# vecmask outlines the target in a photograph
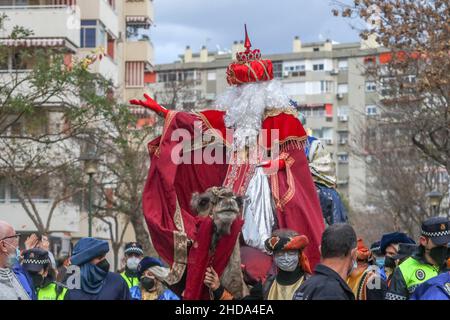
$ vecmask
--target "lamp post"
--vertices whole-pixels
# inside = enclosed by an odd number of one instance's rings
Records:
[[[441,200],[443,195],[439,191],[435,190],[433,190],[426,195],[429,200],[432,215],[436,215],[435,216],[439,214],[439,208]]]
[[[87,154],[80,158],[84,163],[84,172],[89,176],[88,189],[88,236],[92,238],[92,223],[93,219],[92,214],[92,207],[93,197],[92,193],[93,189],[93,177],[96,172],[97,174],[97,167],[99,160],[95,155],[91,154]]]

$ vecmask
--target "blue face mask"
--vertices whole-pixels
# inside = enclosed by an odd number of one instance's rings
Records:
[[[20,253],[20,249],[18,248],[16,248],[14,253],[10,254],[8,257],[7,264],[9,267],[13,267],[14,265],[19,264]]]
[[[379,268],[383,268],[385,263],[385,259],[384,257],[380,257],[376,259],[376,264]]]

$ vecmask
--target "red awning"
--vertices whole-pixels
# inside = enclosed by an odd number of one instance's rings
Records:
[[[333,105],[331,104],[325,104],[325,113],[326,117],[333,117]]]
[[[152,23],[151,19],[145,16],[126,16],[126,22],[129,24],[144,25],[147,27],[149,27]]]
[[[65,45],[65,40],[60,38],[35,38],[33,39],[0,39],[0,45],[9,46],[20,47],[18,46],[31,47],[61,47]]]

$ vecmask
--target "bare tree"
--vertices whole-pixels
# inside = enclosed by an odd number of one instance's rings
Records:
[[[108,226],[108,232],[109,230],[111,244],[114,257],[114,269],[116,272],[119,268],[119,251],[122,246],[124,242],[124,238],[129,224],[129,220],[127,216],[117,212],[118,211],[106,210],[103,208],[97,208],[96,213],[95,211],[94,216],[100,220]]]
[[[355,0],[347,2],[333,1],[337,6],[333,13],[353,20],[355,28],[359,28],[361,39],[372,39],[390,51],[380,56],[377,64],[367,71],[379,82],[383,96],[380,102],[387,112],[382,120],[400,128],[410,144],[431,160],[421,165],[427,170],[440,166],[450,173],[450,106],[449,102],[450,88],[450,25],[449,21],[450,11],[450,2],[446,0]]]
[[[190,111],[199,108],[207,108],[207,100],[202,95],[200,90],[196,90],[196,86],[199,84],[199,80],[191,80],[185,79],[183,80],[176,80],[164,82],[157,85],[158,88],[155,93],[155,99],[162,105],[168,109]]]
[[[58,49],[47,49],[0,46],[0,67],[3,71],[0,76],[0,178],[14,195],[39,232],[50,232],[52,219],[58,207],[64,204],[73,202],[73,197],[83,189],[79,160],[80,152],[79,136],[83,136],[91,126],[97,126],[101,115],[93,106],[106,105],[110,102],[107,96],[99,93],[107,92],[111,86],[110,82],[88,72],[83,61],[68,61],[66,53]],[[32,31],[16,26],[7,37],[14,40],[21,40],[32,34]],[[49,202],[50,206],[37,206],[42,200]],[[0,15],[0,29],[7,16]]]
[[[157,120],[154,115],[143,119],[145,123],[151,120],[152,125],[145,125],[140,128],[135,128],[139,119],[133,114],[128,106],[116,104],[109,109],[104,109],[105,126],[96,130],[96,141],[99,156],[104,159],[101,164],[101,174],[97,176],[97,213],[101,218],[105,216],[111,217],[117,221],[121,220],[131,224],[135,232],[136,240],[141,243],[146,254],[155,254],[145,223],[142,207],[142,195],[149,167],[149,158],[146,146],[149,140],[153,138]],[[116,236],[117,245],[122,245],[123,237]]]
[[[439,190],[446,196],[448,192],[448,185],[445,179],[445,169],[438,163],[426,156],[416,148],[408,137],[410,137],[412,128],[390,122],[390,116],[385,122],[383,111],[377,116],[368,116],[353,133],[352,154],[366,162],[368,174],[367,179],[370,186],[367,190],[367,202],[368,212],[358,212],[351,217],[363,215],[365,219],[356,219],[362,229],[371,225],[370,230],[366,229],[370,234],[374,225],[382,226],[381,233],[388,231],[402,230],[412,235],[418,235],[420,225],[423,220],[433,215],[428,204],[427,193],[433,190]],[[448,211],[448,204],[443,203],[440,209],[442,215]]]

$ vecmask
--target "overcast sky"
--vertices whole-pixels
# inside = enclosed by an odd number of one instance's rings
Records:
[[[155,52],[155,64],[172,62],[178,59],[178,55],[183,53],[186,45],[190,45],[194,52],[198,52],[203,45],[207,45],[209,50],[216,51],[218,45],[221,50],[230,49],[234,40],[244,40],[243,24],[247,25],[253,48],[260,48],[263,54],[286,52],[292,51],[292,40],[297,34],[303,42],[309,42],[323,40],[327,38],[340,42],[347,42],[358,41],[357,32],[350,27],[349,21],[331,14],[332,5],[330,0],[186,0],[154,0],[155,24],[152,28],[151,34]]]

